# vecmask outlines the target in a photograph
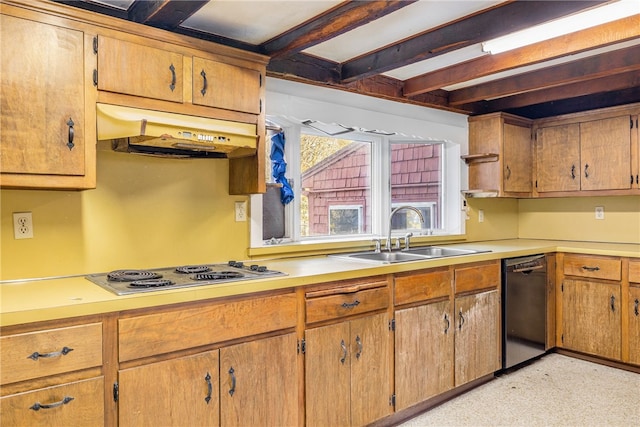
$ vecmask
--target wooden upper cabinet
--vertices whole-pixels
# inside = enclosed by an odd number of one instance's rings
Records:
[[[98,36],[98,90],[181,103],[183,102],[183,55],[169,50],[161,49],[105,36]]]
[[[564,125],[539,128],[536,133],[536,188],[539,193],[559,191],[580,191],[580,128],[578,123]]]
[[[5,15],[6,7],[0,17],[1,115],[2,143],[0,147],[1,186],[5,187],[46,188],[71,188],[78,189],[95,187],[95,147],[87,142],[94,138],[95,127],[88,129],[86,125],[96,121],[85,116],[85,36],[83,32]]]
[[[606,190],[627,189],[631,188],[631,117],[626,115],[612,118],[591,121],[580,123],[581,182],[581,190]]]
[[[498,196],[513,197],[530,197],[532,190],[532,163],[531,120],[504,113],[495,113],[482,116],[469,117],[469,155],[462,156],[469,166],[469,191],[487,191],[496,192]]]
[[[194,56],[193,61],[193,103],[195,104],[255,114],[260,114],[262,106],[261,96],[262,76],[259,71]]]

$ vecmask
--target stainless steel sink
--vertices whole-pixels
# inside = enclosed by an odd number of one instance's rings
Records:
[[[480,250],[452,248],[432,246],[420,247],[412,248],[406,251],[401,251],[397,250],[392,252],[384,251],[378,252],[372,251],[341,254],[332,254],[328,256],[332,257],[353,260],[365,261],[374,263],[385,264],[424,260],[463,255],[467,255],[490,251]]]

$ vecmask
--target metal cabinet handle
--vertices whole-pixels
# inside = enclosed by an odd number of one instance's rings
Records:
[[[575,169],[576,169],[575,165],[572,165],[571,168],[571,178],[574,179],[576,178]]]
[[[342,307],[345,308],[354,308],[360,304],[360,301],[356,299],[353,303],[346,303],[346,302],[342,304]]]
[[[463,325],[465,321],[464,317],[463,316],[462,309],[460,309],[459,314],[460,321],[459,324],[459,330],[461,330]]]
[[[356,354],[356,359],[359,359],[362,353],[363,349],[362,341],[360,337],[357,335],[355,340],[358,347],[358,350]]]
[[[347,356],[347,348],[345,343],[344,340],[341,340],[341,346],[343,353],[343,355],[341,359],[340,358],[340,363],[343,364],[345,363]]]
[[[446,326],[444,330],[444,333],[447,334],[450,327],[450,322],[447,314],[445,312],[444,317],[444,321],[446,322]]]
[[[70,151],[74,148],[75,144],[74,143],[74,138],[75,134],[74,127],[75,123],[73,121],[71,117],[67,123],[68,128],[69,126],[68,133],[68,140],[67,144],[66,144]]]
[[[615,297],[613,294],[610,298],[610,307],[612,312],[615,312]]]
[[[34,403],[29,409],[36,411],[40,410],[41,409],[49,409],[58,407],[70,403],[73,399],[74,401],[74,397],[66,396],[60,401],[48,404],[42,404],[38,402]]]
[[[639,299],[635,299],[634,304],[634,314],[636,317],[640,315],[640,310],[639,312],[640,307],[640,303]]]
[[[588,178],[589,176],[588,170],[589,166],[588,164],[585,164],[584,172],[585,178]]]
[[[172,92],[174,91],[176,84],[177,79],[174,65],[172,63],[169,68],[172,74],[172,78],[171,83],[169,86]]]
[[[206,375],[204,378],[207,384],[207,394],[204,400],[208,404],[209,404],[212,398],[212,387],[211,376],[208,371]]]
[[[601,269],[597,266],[593,267],[587,266],[582,266],[582,269],[587,271],[596,272],[594,271],[598,271]]]
[[[35,361],[36,361],[40,358],[50,358],[64,356],[73,351],[73,348],[70,348],[65,346],[59,351],[47,353],[40,353],[36,351],[27,357]]]
[[[511,170],[509,166],[507,164],[506,168],[507,174],[506,173],[506,178],[507,180],[510,179],[511,175]]]
[[[235,392],[236,386],[236,381],[235,372],[233,368],[234,367],[231,367],[228,372],[230,374],[231,380],[231,387],[229,391],[229,393],[232,397]]]
[[[206,73],[203,69],[200,74],[203,78],[203,86],[200,92],[203,96],[206,94],[208,85],[206,74]]]

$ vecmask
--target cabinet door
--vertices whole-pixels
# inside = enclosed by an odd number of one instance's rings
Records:
[[[548,127],[538,129],[536,139],[536,149],[537,157],[536,170],[536,184],[538,192],[569,191],[580,191],[580,146],[579,133],[580,129],[578,124],[570,124],[568,125]]]
[[[348,321],[306,330],[305,335],[306,344],[305,363],[305,391],[306,425],[322,427],[329,426],[343,426],[350,425],[350,378],[351,374],[350,341],[350,329]]]
[[[630,294],[629,301],[629,347],[630,351],[629,358],[629,362],[640,365],[640,286],[631,286],[629,293]]]
[[[562,292],[562,321],[563,331],[562,342],[564,348],[618,360],[621,356],[621,324],[620,285],[584,280],[565,279],[563,283]]]
[[[357,426],[366,425],[391,413],[392,408],[389,401],[391,396],[390,381],[390,342],[389,319],[387,313],[382,313],[351,321],[350,341],[351,371],[351,425]]]
[[[0,146],[0,167],[2,173],[21,174],[38,174],[80,176],[85,175],[85,151],[84,44],[82,32],[13,17],[0,15],[0,66],[1,84],[0,89],[2,142]],[[41,187],[47,187],[46,180]]]
[[[621,116],[613,118],[580,123],[581,167],[581,190],[630,189],[631,163],[630,116]]]
[[[453,387],[453,349],[454,325],[451,316],[451,303],[448,300],[396,311],[395,352],[395,374],[396,410],[401,410],[449,390]]]
[[[93,379],[85,380],[14,395],[5,396],[0,399],[2,426],[104,426],[104,377],[99,377]]]
[[[503,187],[505,192],[532,192],[532,161],[531,128],[505,123],[503,129],[503,154],[504,158],[503,165]]]
[[[298,423],[297,343],[295,333],[252,341],[220,349],[220,373],[221,379],[220,402],[220,418],[222,426],[292,426]]]
[[[455,386],[461,385],[494,372],[500,368],[499,341],[499,310],[500,302],[498,290],[456,297],[455,302],[456,321],[455,326]]]
[[[219,365],[218,350],[195,355],[141,366],[119,371],[119,426],[215,426],[219,425]]]
[[[99,90],[183,103],[183,55],[169,50],[156,48],[103,36],[100,35],[98,53],[98,86]]]
[[[259,71],[220,62],[194,57],[193,62],[193,103],[196,104],[237,111],[259,114],[261,107],[261,99],[260,95],[262,82],[262,77]]]

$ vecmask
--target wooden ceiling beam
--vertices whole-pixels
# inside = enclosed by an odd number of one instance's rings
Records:
[[[394,12],[413,3],[418,0],[387,0],[385,1],[346,1],[318,16],[262,44],[260,49],[263,53],[275,58],[297,53],[309,47],[323,42]]]
[[[636,71],[630,71],[625,73],[617,74],[546,89],[519,94],[497,99],[491,101],[487,101],[483,108],[485,112],[493,112],[509,110],[548,102],[574,98],[613,91],[617,91],[636,87],[640,87],[640,74]]]
[[[178,26],[205,5],[210,0],[135,0],[128,10],[128,19],[132,21],[171,31],[175,30]]]
[[[451,105],[461,105],[483,100],[488,100],[536,90],[561,86],[566,84],[579,82],[640,69],[640,45],[630,47],[596,55],[567,63],[509,77],[457,90],[450,92],[449,101]]]
[[[640,37],[640,15],[633,16],[591,28],[496,55],[488,54],[478,59],[455,65],[408,79],[404,83],[404,96],[411,96],[460,83],[481,77],[513,69],[612,44]]]
[[[342,79],[345,83],[378,74],[413,63],[435,57],[441,54],[488,40],[595,6],[604,1],[523,1],[509,2],[460,20],[420,34],[411,38],[348,61],[342,64]]]

